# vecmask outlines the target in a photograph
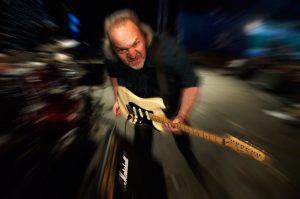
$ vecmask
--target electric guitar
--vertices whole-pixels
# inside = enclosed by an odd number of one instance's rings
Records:
[[[119,86],[118,89],[118,100],[122,115],[129,120],[132,124],[145,124],[150,126],[158,131],[164,133],[163,124],[172,122],[169,119],[165,117],[163,110],[166,109],[162,98],[157,97],[151,98],[142,98],[137,96],[125,87]],[[262,150],[249,143],[231,135],[227,134],[223,136],[216,135],[199,129],[197,129],[182,123],[173,123],[172,126],[182,131],[191,135],[196,136],[211,142],[224,146],[228,147],[237,152],[243,154],[248,155],[259,161],[263,163],[270,163],[270,159],[268,155]]]

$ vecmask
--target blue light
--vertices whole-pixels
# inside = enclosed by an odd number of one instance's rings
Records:
[[[272,37],[277,36],[275,37],[280,37],[284,38],[289,36],[291,32],[292,31],[287,30],[287,29],[275,27],[271,27],[266,25],[262,25],[260,26],[255,28],[249,31],[248,35],[255,35],[268,36]]]
[[[75,24],[76,26],[80,26],[80,22],[73,14],[69,13],[68,12],[68,16],[71,22]]]
[[[69,24],[70,29],[75,32],[78,33],[79,33],[79,31],[78,27],[73,24]]]

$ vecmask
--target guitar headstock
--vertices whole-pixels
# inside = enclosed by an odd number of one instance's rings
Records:
[[[227,135],[224,140],[224,145],[228,147],[237,152],[249,155],[253,157],[255,159],[261,162],[266,164],[270,164],[271,163],[271,159],[270,158],[264,150],[260,149],[252,144],[239,138],[235,137],[231,135]]]

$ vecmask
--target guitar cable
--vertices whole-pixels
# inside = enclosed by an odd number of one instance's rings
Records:
[[[124,133],[125,139],[126,137],[127,124],[128,122],[132,117],[131,115],[130,115],[128,115],[126,121],[125,122]]]

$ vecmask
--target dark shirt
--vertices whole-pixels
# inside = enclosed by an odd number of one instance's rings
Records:
[[[178,45],[174,39],[165,36],[163,37],[155,37],[151,45],[147,49],[147,56],[143,69],[135,70],[120,61],[116,62],[106,60],[107,71],[110,77],[114,77],[118,79],[118,84],[125,87],[138,96],[143,98],[152,97],[162,97],[161,94],[156,71],[157,61],[159,59],[164,68],[166,80],[168,85],[167,86],[169,93],[169,115],[173,115],[177,110],[180,100],[180,93],[182,88],[193,87],[198,85],[198,81],[199,79],[194,72],[184,49]],[[154,42],[159,42],[158,47],[154,47]],[[153,51],[158,50],[158,53]],[[158,59],[154,56],[159,56]]]

